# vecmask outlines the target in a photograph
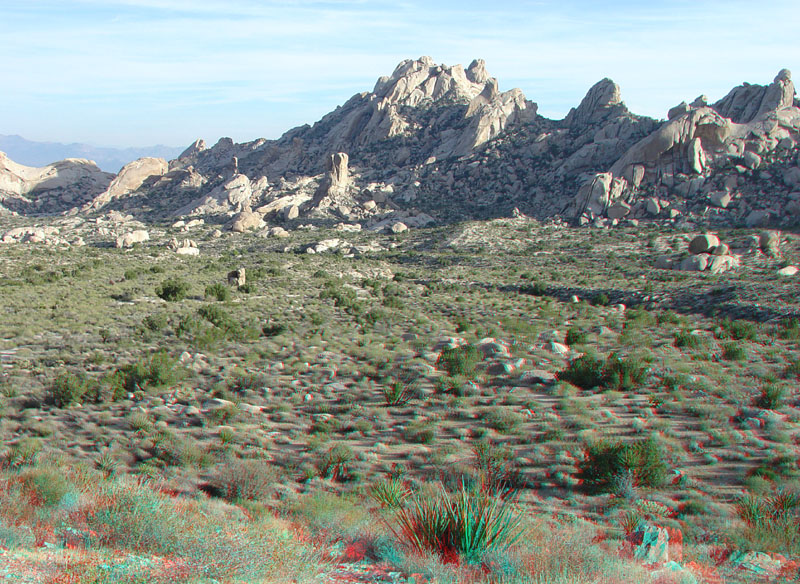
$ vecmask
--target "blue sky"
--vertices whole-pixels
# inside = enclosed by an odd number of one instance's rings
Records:
[[[597,80],[609,76],[621,86],[623,98],[634,112],[663,118],[669,107],[703,93],[716,100],[740,82],[769,83],[783,66],[800,71],[800,3],[796,0],[697,0],[519,1],[515,2],[384,0],[0,0],[0,46],[4,77],[0,92],[0,134],[20,134],[29,139],[116,146],[185,145],[200,137],[212,143],[224,135],[242,141],[263,137],[272,138],[299,124],[312,123],[357,92],[371,90],[378,76],[390,74],[401,59],[429,55],[438,63],[468,65],[473,58],[482,57],[503,90],[519,86],[547,117],[562,118]]]

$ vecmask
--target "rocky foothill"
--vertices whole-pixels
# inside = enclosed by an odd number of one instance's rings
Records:
[[[401,62],[391,76],[380,78],[372,91],[359,93],[316,123],[292,129],[278,139],[237,144],[225,137],[210,147],[199,139],[174,160],[143,158],[126,165],[116,176],[102,171],[89,160],[68,159],[40,168],[25,167],[0,154],[0,211],[10,215],[102,217],[111,212],[129,214],[142,223],[206,221],[223,231],[256,231],[281,236],[302,221],[329,220],[365,230],[392,232],[456,220],[510,216],[514,208],[539,220],[555,216],[575,224],[605,228],[620,225],[635,226],[644,221],[694,229],[740,226],[775,229],[795,223],[800,214],[800,110],[789,70],[782,70],[769,85],[743,84],[713,104],[704,95],[671,108],[663,121],[632,114],[623,103],[619,86],[609,79],[600,80],[562,121],[538,116],[537,107],[518,89],[502,92],[479,59],[468,67],[439,65],[425,57]],[[4,241],[61,241],[52,234],[35,231],[5,234]],[[126,234],[118,233],[119,247],[126,247]],[[691,270],[704,262],[694,256]]]

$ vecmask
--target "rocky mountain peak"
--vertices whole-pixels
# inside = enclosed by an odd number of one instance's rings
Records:
[[[772,84],[765,86],[745,83],[732,89],[726,96],[711,106],[714,110],[735,123],[743,124],[751,122],[770,112],[794,106],[795,87],[791,79],[791,72],[787,69],[782,69],[774,79]]]
[[[385,108],[387,104],[415,107],[426,101],[436,102],[445,99],[458,103],[467,103],[482,91],[484,85],[489,78],[483,62],[474,61],[469,77],[461,65],[450,66],[438,65],[429,57],[422,57],[417,60],[406,60],[400,63],[390,77],[383,77],[379,79],[373,92]]]
[[[604,78],[591,87],[577,108],[573,109],[567,117],[567,123],[571,126],[583,126],[595,124],[614,114],[625,113],[627,109],[621,99],[621,92],[618,85],[608,78]]]

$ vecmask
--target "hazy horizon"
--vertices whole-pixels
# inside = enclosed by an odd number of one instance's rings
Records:
[[[186,146],[199,137],[212,144],[225,135],[239,142],[262,138],[275,138],[295,126],[314,122],[356,93],[371,90],[378,77],[390,74],[401,60],[429,54],[437,63],[466,65],[482,57],[503,91],[517,86],[538,105],[540,115],[562,119],[596,81],[608,76],[620,85],[623,99],[633,112],[663,119],[670,107],[704,93],[714,101],[742,82],[769,84],[780,69],[800,64],[800,44],[786,40],[800,25],[800,10],[789,0],[762,2],[754,14],[752,2],[668,0],[647,8],[632,0],[597,3],[582,0],[513,2],[494,9],[474,1],[428,3],[354,0],[287,1],[221,0],[76,0],[70,1],[41,0],[0,8],[0,41],[9,82],[0,96],[0,107],[7,115],[0,132],[36,141],[89,144],[100,147]]]

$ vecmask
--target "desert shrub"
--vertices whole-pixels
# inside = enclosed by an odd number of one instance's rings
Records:
[[[246,294],[251,294],[257,291],[257,286],[250,282],[241,285],[237,288],[239,292]]]
[[[580,464],[578,476],[585,488],[591,492],[605,492],[613,489],[615,483],[621,475],[629,472],[634,476],[636,486],[641,486],[657,488],[664,484],[668,470],[663,451],[655,439],[649,438],[633,443],[629,443],[601,441],[588,446],[585,450],[584,459]]]
[[[604,361],[592,353],[588,352],[582,356],[575,359],[568,364],[566,368],[557,374],[558,379],[584,389],[592,389],[602,385],[604,381],[603,369],[604,367]]]
[[[583,330],[578,327],[573,325],[567,331],[565,337],[565,344],[571,346],[585,343],[587,339],[587,333]]]
[[[390,526],[397,537],[420,553],[433,552],[446,561],[462,560],[468,563],[479,563],[486,554],[506,549],[522,536],[521,518],[515,514],[510,502],[477,490],[470,490],[463,486],[457,492],[449,493],[442,488],[437,496],[422,496],[414,493],[409,503],[399,508],[395,519],[396,525]]]
[[[722,357],[724,360],[739,361],[746,359],[746,351],[738,342],[728,342],[723,345]]]
[[[754,405],[763,409],[767,409],[774,410],[780,408],[784,400],[786,391],[785,387],[773,384],[767,384],[762,388],[761,392],[754,401]]]
[[[444,370],[451,376],[461,376],[471,378],[475,376],[478,363],[482,360],[482,355],[479,349],[473,345],[464,345],[459,347],[445,348],[441,351],[436,363],[437,367]]]
[[[177,278],[168,278],[161,283],[156,289],[156,295],[165,300],[173,302],[185,299],[190,289],[190,285],[186,282]]]
[[[34,465],[38,457],[42,450],[42,444],[40,440],[36,438],[25,437],[21,439],[16,443],[12,445],[5,455],[2,467],[19,468]]]
[[[682,330],[675,334],[673,345],[678,348],[683,348],[696,349],[702,347],[705,343],[705,339],[700,335],[694,334],[687,330]]]
[[[357,315],[363,313],[363,306],[358,300],[355,290],[346,287],[340,282],[329,280],[323,285],[323,289],[320,295],[320,299],[329,299],[333,300],[334,305],[353,315]]]
[[[394,509],[400,508],[411,493],[403,480],[398,477],[388,477],[375,483],[370,489],[369,493],[370,497],[383,507]]]
[[[773,482],[796,475],[798,471],[798,459],[788,456],[775,456],[760,463],[746,473],[746,477],[760,477]]]
[[[749,493],[739,498],[735,506],[737,514],[747,526],[744,537],[762,551],[773,551],[787,553],[797,553],[800,549],[800,494],[794,491],[778,490],[767,496]]]
[[[601,292],[593,298],[591,303],[596,306],[607,306],[610,304],[610,300],[609,296],[605,293]]]
[[[60,408],[68,406],[75,403],[80,403],[85,395],[89,392],[91,383],[85,373],[63,372],[55,379],[50,387],[50,397],[55,406]]]
[[[656,323],[661,326],[668,324],[672,325],[676,325],[680,323],[681,319],[679,315],[673,311],[668,310],[660,312],[656,315]]]
[[[408,442],[422,444],[429,444],[435,439],[435,427],[430,420],[423,419],[421,420],[416,420],[409,423],[404,432],[404,437]]]
[[[47,465],[30,467],[20,473],[19,478],[24,489],[28,494],[33,496],[40,506],[53,507],[59,504],[66,495],[71,492],[73,488],[62,469]]]
[[[630,356],[626,358],[621,357],[617,354],[613,352],[607,359],[602,372],[604,386],[610,389],[628,391],[636,389],[645,382],[648,372],[648,367],[638,358],[634,356]]]
[[[333,480],[345,481],[351,479],[351,473],[350,464],[355,456],[351,448],[342,444],[337,444],[332,447],[319,458],[316,465],[319,476],[323,478],[329,478]]]
[[[405,372],[398,372],[381,380],[379,384],[379,388],[382,395],[387,406],[397,406],[405,404],[419,396],[419,380],[415,375]]]
[[[718,338],[728,338],[734,340],[755,340],[758,332],[758,328],[756,324],[752,322],[743,320],[732,320],[726,318],[718,322],[717,334]]]
[[[779,335],[783,338],[789,340],[800,340],[800,319],[796,318],[790,318],[788,319],[784,319],[780,324]]]
[[[205,298],[213,298],[221,302],[230,300],[231,296],[229,287],[227,285],[220,283],[214,283],[205,287]]]
[[[478,484],[481,490],[491,494],[506,497],[515,492],[524,484],[512,449],[504,446],[500,446],[488,441],[478,441],[473,445],[474,465],[478,475]]]
[[[243,500],[251,500],[256,501],[266,499],[271,493],[278,479],[275,470],[266,462],[259,460],[247,460],[235,459],[226,462],[218,468],[209,484],[211,493],[232,502]]]
[[[275,324],[267,324],[262,326],[262,335],[266,337],[274,337],[279,335],[283,333],[287,330],[287,326],[282,323],[277,323]]]
[[[267,379],[264,374],[236,370],[233,374],[227,385],[229,391],[238,394],[243,394],[248,391],[257,391],[267,386]]]
[[[166,314],[162,313],[156,313],[145,317],[142,322],[143,327],[149,331],[156,332],[163,330],[168,324],[168,319]]]
[[[120,378],[126,390],[132,392],[139,390],[146,390],[151,387],[165,387],[178,382],[183,376],[184,370],[177,365],[177,360],[172,357],[164,350],[160,350],[149,356],[122,367],[118,370],[123,377]]]
[[[485,416],[485,420],[488,426],[497,431],[504,434],[511,433],[517,430],[524,420],[522,415],[508,408],[495,407],[488,411]]]

